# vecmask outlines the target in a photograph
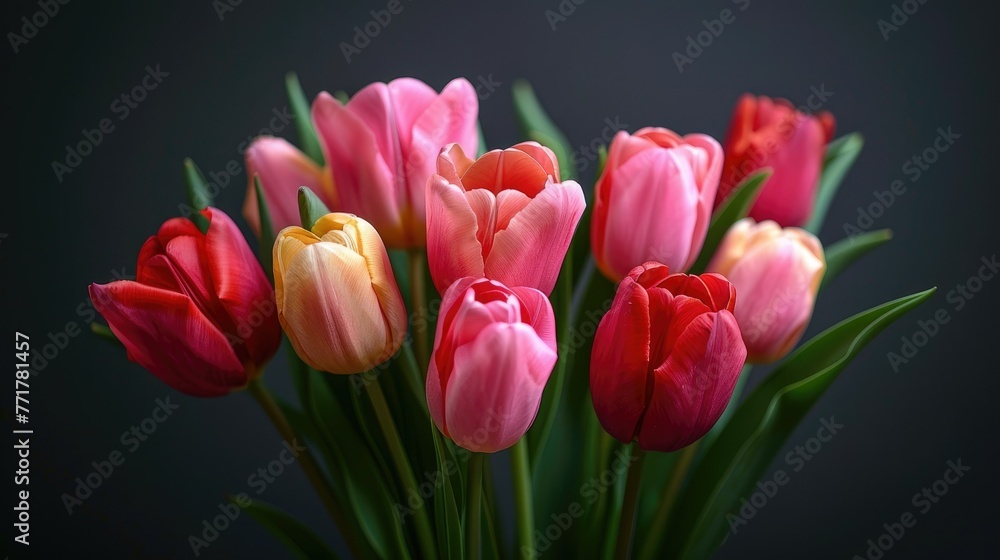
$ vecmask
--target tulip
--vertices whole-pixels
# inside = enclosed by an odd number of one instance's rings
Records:
[[[285,139],[263,136],[256,139],[245,152],[247,175],[249,179],[248,189],[243,208],[243,215],[255,233],[260,234],[259,210],[254,180],[255,176],[259,177],[272,224],[277,229],[299,224],[298,189],[302,186],[309,186],[328,208],[336,208],[337,204],[332,175],[329,168],[319,166]]]
[[[504,150],[493,150],[472,162],[459,144],[449,144],[438,155],[437,172],[427,183],[427,244],[430,273],[440,294],[457,280],[463,277],[490,278],[507,285],[532,287],[546,294],[551,293],[576,227],[583,213],[586,203],[582,188],[574,181],[559,182],[558,163],[552,151],[534,142],[525,142]]]
[[[736,290],[723,276],[710,273],[699,275],[671,274],[666,265],[650,262],[634,268],[620,283],[611,307],[598,326],[593,345],[590,379],[591,393],[597,416],[605,430],[615,438],[626,443],[637,440],[640,449],[668,452],[683,448],[703,436],[716,422],[729,402],[746,357],[746,352],[733,311],[736,301]]]
[[[317,98],[312,107],[313,118],[327,161],[332,170],[337,191],[339,209],[359,215],[372,223],[380,232],[388,246],[396,248],[421,248],[425,246],[425,191],[428,180],[434,171],[435,159],[442,146],[457,142],[472,154],[478,150],[478,97],[472,85],[464,79],[452,80],[440,94],[416,79],[401,78],[388,83],[374,83],[362,89],[345,106],[324,91]]]
[[[833,136],[835,124],[833,116],[824,111],[809,115],[795,109],[789,101],[745,94],[738,102],[725,140],[725,162],[722,180],[716,199],[717,207],[746,176],[761,168],[771,168],[772,173],[749,213],[756,221],[773,220],[784,226],[802,226],[811,217],[827,145]]]
[[[772,221],[756,223],[749,218],[738,221],[729,229],[707,269],[725,275],[741,295],[735,312],[751,362],[760,363],[773,362],[787,355],[801,337],[811,317],[816,295],[826,267],[823,249],[816,236],[797,228],[782,228]]]
[[[528,287],[507,287],[496,281],[472,277],[460,279],[450,286],[443,296],[433,351],[428,369],[426,393],[430,415],[440,431],[460,446],[475,452],[495,452],[510,447],[524,435],[537,415],[544,387],[557,360],[554,316],[548,298],[539,291]]]
[[[165,221],[156,235],[149,238],[140,250],[135,281],[121,280],[102,285],[92,284],[89,290],[95,309],[107,320],[111,330],[126,348],[129,360],[141,365],[170,386],[186,394],[203,397],[220,396],[244,387],[259,375],[263,366],[275,353],[280,343],[281,332],[275,313],[274,295],[268,280],[238,228],[226,214],[216,208],[207,208],[201,213],[209,222],[207,233],[202,233],[189,219],[175,218]]]
[[[612,140],[605,168],[595,187],[595,203],[592,220],[591,245],[599,269],[611,280],[618,281],[638,265],[654,260],[680,271],[689,269],[696,259],[705,239],[722,167],[723,155],[721,147],[713,138],[702,134],[692,134],[682,137],[669,130],[661,128],[643,128],[632,136],[622,130]]]
[[[330,213],[317,220],[310,231],[297,226],[288,227],[279,232],[273,248],[275,295],[280,323],[298,356],[315,369],[340,374],[351,374],[364,372],[389,359],[399,349],[406,332],[406,313],[384,245],[374,227],[363,219],[347,213]]]

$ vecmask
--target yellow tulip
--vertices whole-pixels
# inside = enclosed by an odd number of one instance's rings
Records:
[[[310,231],[294,225],[279,232],[273,248],[273,262],[278,318],[299,357],[315,369],[340,374],[362,373],[389,359],[399,348],[406,334],[406,311],[393,274],[385,247],[378,233],[370,223],[352,214],[332,213],[319,218]]]

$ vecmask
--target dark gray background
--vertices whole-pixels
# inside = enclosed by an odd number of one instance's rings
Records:
[[[830,243],[896,178],[909,187],[874,223],[896,231],[896,239],[843,276],[819,300],[811,332],[881,302],[937,284],[940,293],[883,334],[844,372],[788,443],[802,445],[829,415],[846,426],[719,552],[718,557],[845,558],[862,554],[886,523],[913,509],[911,496],[940,477],[948,461],[960,458],[973,469],[886,554],[886,558],[965,558],[986,556],[994,539],[997,502],[995,404],[999,382],[995,365],[997,284],[988,282],[968,305],[956,312],[945,296],[998,250],[995,170],[997,9],[968,2],[928,1],[885,41],[876,24],[892,14],[892,1],[750,2],[745,11],[729,0],[641,3],[588,0],[552,30],[545,14],[560,2],[410,2],[349,65],[338,47],[387,3],[268,3],[244,1],[221,21],[211,3],[69,2],[16,54],[4,43],[4,134],[7,203],[0,206],[5,332],[26,331],[37,345],[70,322],[86,329],[88,316],[77,313],[90,281],[108,281],[116,269],[133,274],[138,247],[182,202],[181,161],[190,155],[207,174],[241,159],[236,146],[268,124],[273,109],[285,106],[283,75],[295,69],[310,97],[322,89],[353,92],[367,83],[412,74],[439,89],[453,77],[490,78],[503,84],[481,103],[481,120],[492,148],[517,142],[509,86],[518,76],[529,79],[553,117],[577,147],[602,134],[605,118],[619,118],[631,131],[650,124],[722,137],[737,96],[746,90],[806,102],[813,85],[835,93],[824,106],[838,117],[838,133],[864,132],[867,146],[832,207],[821,238]],[[229,492],[245,491],[247,476],[279,455],[279,439],[247,395],[204,401],[177,394],[87,332],[78,336],[32,381],[32,552],[39,557],[70,549],[116,557],[191,557],[187,541]],[[70,517],[59,498],[120,444],[120,434],[150,414],[156,399],[168,396],[181,407]],[[281,546],[244,515],[201,556],[286,555]],[[259,497],[318,521],[324,515],[301,473],[290,469]],[[75,170],[58,183],[50,163],[106,116],[117,126]],[[894,373],[886,357],[940,307],[953,317],[914,359]],[[670,57],[724,9],[737,9],[736,20],[680,74]],[[931,145],[939,127],[951,126],[962,138],[914,183],[902,173],[902,164]],[[170,76],[121,122],[108,106],[157,63]],[[240,171],[218,197],[218,205],[238,217],[246,180]],[[1,29],[16,32],[38,6],[9,4]],[[268,383],[287,390],[283,365],[268,372]],[[12,387],[6,388],[2,405],[9,425]]]

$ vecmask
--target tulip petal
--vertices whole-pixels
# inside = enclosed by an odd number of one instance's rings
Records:
[[[678,339],[666,361],[654,371],[652,395],[638,434],[638,443],[641,449],[668,452],[685,447],[700,438],[714,425],[730,400],[745,359],[746,353],[735,318],[728,312],[702,314],[693,321]]]
[[[521,318],[522,322],[529,324],[543,342],[547,344],[553,351],[557,351],[555,320],[550,301],[546,295],[537,289],[526,287],[513,287],[509,289],[515,294],[522,304],[526,315]]]
[[[104,285],[93,284],[89,289],[95,308],[107,321],[111,330],[126,348],[129,359],[148,370],[164,382],[185,394],[202,397],[221,396],[247,384],[247,374],[226,337],[199,310],[189,298],[183,295],[129,281],[119,281]]]
[[[327,206],[335,207],[336,203],[330,171],[322,168],[284,139],[264,136],[253,141],[245,153],[248,185],[243,207],[243,217],[259,237],[260,233],[259,211],[254,179],[255,174],[259,176],[273,228],[277,230],[300,223],[298,204],[298,189],[302,186],[308,186],[321,197]]]
[[[442,148],[437,160],[436,166],[437,174],[444,178],[447,182],[461,187],[463,184],[461,178],[473,164],[474,160],[469,158],[458,143],[451,143]]]
[[[314,243],[301,249],[285,267],[279,318],[298,355],[314,368],[335,373],[361,373],[390,358],[386,353],[387,327],[369,276],[365,259],[347,247],[333,243]]]
[[[596,332],[593,345],[590,374],[590,387],[596,414],[605,430],[619,441],[630,443],[636,433],[646,407],[648,373],[650,353],[650,317],[649,298],[647,292],[630,277],[626,277],[619,285],[611,308],[600,322]]]
[[[556,353],[536,335],[530,326],[523,324],[494,323],[481,331],[475,341],[456,349],[454,370],[445,389],[445,411],[447,432],[457,445],[475,452],[496,452],[509,447],[518,441],[529,428],[537,414],[545,384],[556,362]]]
[[[560,181],[560,172],[557,158],[552,150],[534,141],[526,141],[513,146],[510,148],[522,151],[530,155],[556,183]]]
[[[570,243],[586,204],[582,189],[574,180],[561,183],[549,183],[522,209],[510,220],[505,229],[495,234],[493,244],[486,259],[485,275],[506,284],[528,286],[536,288],[545,294],[550,294],[557,278]]]
[[[276,310],[273,289],[249,246],[235,223],[223,212],[210,209],[210,225],[205,240],[205,252],[217,299],[228,314],[236,329],[233,333],[254,363],[261,364],[275,353],[280,342],[280,326],[275,315]],[[253,317],[260,317],[260,322],[254,321]]]
[[[507,149],[490,151],[481,157],[470,167],[462,178],[463,184],[466,190],[485,189],[496,194],[505,189],[518,190],[533,198],[545,185],[548,179],[548,172],[531,156],[519,150]]]
[[[460,187],[450,184],[440,176],[435,176],[428,182],[427,217],[427,248],[429,267],[432,278],[439,293],[443,294],[453,282],[460,278],[468,276],[477,277],[484,277],[483,248],[477,236],[479,226],[479,219],[470,204],[470,199]],[[480,194],[490,195],[482,191]]]

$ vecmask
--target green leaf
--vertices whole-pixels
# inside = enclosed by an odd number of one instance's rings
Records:
[[[597,167],[595,173],[595,183],[601,176],[606,166],[608,155],[608,150],[607,146],[603,145],[598,148],[598,160]]]
[[[481,122],[477,121],[477,127],[479,146],[477,152],[477,158],[485,154],[488,150],[486,139],[481,124]]]
[[[198,167],[189,157],[184,160],[184,179],[185,187],[189,203],[198,212],[194,212],[188,217],[203,233],[207,233],[209,226],[209,221],[200,211],[214,204],[213,198],[209,193],[207,181]]]
[[[291,111],[294,117],[298,138],[303,152],[321,167],[325,162],[321,147],[315,130],[312,124],[310,106],[305,95],[297,76],[293,71],[285,76],[285,83]]]
[[[825,251],[825,255],[827,266],[825,274],[821,284],[821,289],[841,273],[854,262],[864,255],[892,239],[892,231],[888,229],[882,229],[856,236],[846,238],[828,247]]]
[[[515,80],[512,89],[516,117],[521,134],[529,140],[533,140],[551,149],[555,154],[559,163],[561,180],[576,179],[576,168],[572,160],[572,151],[566,137],[558,128],[546,113],[529,83],[524,80]]]
[[[326,543],[307,526],[283,510],[259,500],[252,500],[249,505],[243,506],[234,498],[230,497],[229,501],[241,507],[255,520],[283,543],[296,557],[304,560],[315,559],[339,559],[338,555],[329,548]]]
[[[860,133],[852,133],[830,142],[827,147],[812,216],[805,229],[815,234],[819,233],[830,205],[841,183],[860,153],[864,143]]]
[[[330,213],[330,211],[323,202],[309,187],[301,186],[298,191],[298,203],[301,223],[303,228],[310,230],[317,220],[325,215]]]
[[[343,90],[336,90],[333,95],[335,99],[337,99],[341,104],[346,105],[350,100],[349,95]]]
[[[124,346],[121,342],[111,330],[110,328],[102,324],[93,321],[90,325],[91,331],[100,338],[120,348],[124,348]]]
[[[258,258],[265,273],[272,284],[274,283],[273,274],[273,248],[275,236],[259,175],[254,174],[255,189],[255,193],[257,200],[260,225],[261,232],[259,241],[258,252]]]
[[[434,496],[434,512],[438,549],[444,559],[459,560],[464,559],[464,535],[462,529],[462,518],[459,512],[459,500],[455,492],[455,487],[460,487],[462,483],[458,461],[437,429],[436,425],[430,424],[437,462],[437,466],[441,479],[441,484],[435,485]]]
[[[935,292],[934,288],[880,305],[851,317],[818,335],[800,348],[762,382],[739,407],[722,432],[707,451],[678,502],[678,512],[660,541],[667,551],[659,556],[673,558],[705,558],[721,543],[728,527],[726,515],[738,507],[740,498],[748,496],[756,483],[799,423],[848,363],[880,332],[895,320],[929,298]]]
[[[734,188],[733,192],[716,211],[712,218],[701,253],[689,273],[694,274],[704,271],[722,240],[729,229],[734,223],[746,216],[772,172],[769,167],[757,171],[745,177],[741,183]]]

